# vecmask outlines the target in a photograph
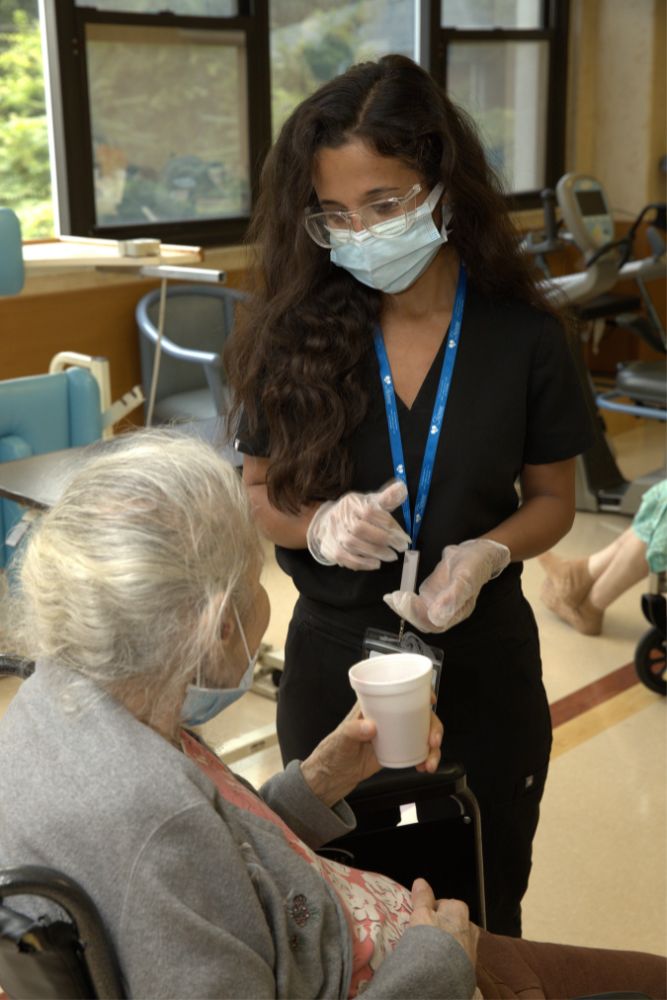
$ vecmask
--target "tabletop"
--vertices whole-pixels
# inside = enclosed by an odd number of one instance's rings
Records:
[[[117,438],[105,439],[84,447],[76,447],[47,453],[0,464],[0,496],[37,509],[48,509],[56,503],[70,479],[86,462],[89,458],[112,445]],[[229,441],[224,418],[215,417],[205,420],[185,422],[173,425],[170,429],[191,437],[198,437],[212,444],[219,453],[236,468],[241,468],[242,458]]]

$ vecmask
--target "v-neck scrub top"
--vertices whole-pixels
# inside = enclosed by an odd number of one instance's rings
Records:
[[[436,457],[432,483],[418,541],[420,556],[418,584],[433,571],[445,546],[476,538],[509,517],[520,505],[515,483],[524,465],[553,463],[576,456],[592,444],[592,430],[580,383],[563,329],[556,318],[519,301],[499,302],[483,298],[469,283],[457,357]],[[450,744],[452,757],[460,759],[465,748],[457,745],[456,731],[466,732],[465,764],[472,767],[471,733],[498,709],[498,735],[519,727],[522,737],[497,743],[490,732],[478,745],[480,761],[494,743],[505,767],[520,774],[526,763],[522,747],[532,745],[537,764],[548,760],[550,741],[547,706],[542,686],[536,625],[520,588],[521,563],[512,563],[495,579],[483,587],[472,616],[445,633],[424,635],[425,640],[446,650],[438,711],[445,724],[445,747]],[[319,565],[307,551],[276,547],[277,560],[302,595],[298,607],[329,623],[332,631],[359,637],[359,659],[363,634],[367,626],[397,631],[398,617],[383,603],[382,596],[400,587],[402,557],[371,572]],[[393,465],[378,365],[370,332],[364,379],[370,397],[367,415],[348,441],[355,469],[348,491],[374,492],[393,477]],[[412,510],[445,347],[446,337],[410,409],[396,398]],[[266,432],[250,438],[242,421],[236,447],[247,455],[268,456],[269,450]],[[505,639],[513,659],[523,640],[529,666],[504,674],[502,648]],[[489,684],[474,666],[447,670],[458,660],[474,661],[484,657]],[[531,712],[531,701],[540,700],[540,712]],[[403,524],[400,507],[393,514]]]
[[[524,464],[547,464],[571,458],[592,444],[590,422],[566,338],[557,319],[520,302],[491,303],[469,286],[456,363],[435,462],[432,483],[418,541],[420,555],[419,582],[432,572],[445,546],[478,537],[511,515],[519,505],[515,482]],[[276,547],[278,563],[293,579],[299,593],[365,620],[365,608],[382,601],[382,595],[399,588],[402,562],[383,563],[377,571],[365,572],[319,565],[307,551]],[[374,492],[394,476],[379,370],[369,331],[366,383],[370,398],[368,413],[349,441],[354,471],[349,491]],[[445,346],[445,338],[411,408],[396,397],[411,504],[413,508]],[[236,443],[240,452],[264,457],[268,454],[266,434],[251,440],[242,424]],[[513,563],[485,589],[506,590],[521,573],[521,564]],[[403,526],[400,507],[393,514]]]

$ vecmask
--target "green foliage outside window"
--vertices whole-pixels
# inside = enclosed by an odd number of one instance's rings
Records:
[[[5,1],[0,4],[0,204],[14,209],[20,219],[24,239],[53,235],[54,228],[51,193],[47,126],[40,33],[35,0],[19,5]]]
[[[315,3],[304,0],[282,0],[271,4],[271,87],[273,132],[275,137],[294,107],[322,84],[357,62],[376,58],[388,52],[399,52],[414,57],[414,0],[349,0],[345,3],[335,0],[319,0]]]

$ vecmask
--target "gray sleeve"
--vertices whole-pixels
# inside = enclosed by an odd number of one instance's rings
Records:
[[[476,983],[474,969],[463,947],[450,935],[433,926],[410,927],[405,930],[393,951],[380,965],[363,993],[364,998],[379,1000],[386,998],[418,997],[422,1000],[467,1000],[472,997]]]
[[[266,917],[236,843],[209,803],[181,810],[150,837],[134,864],[126,890],[119,930],[118,950],[122,955],[129,997],[216,997],[253,998],[276,997],[275,949]]]
[[[289,763],[284,771],[270,778],[261,788],[259,793],[263,799],[304,842],[314,849],[351,831],[356,825],[354,814],[345,801],[339,802],[331,809],[323,804],[313,793],[303,777],[299,761],[295,760]]]

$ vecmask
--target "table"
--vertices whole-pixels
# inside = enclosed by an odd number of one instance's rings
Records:
[[[0,496],[34,509],[45,510],[54,505],[63,493],[65,487],[74,474],[82,467],[91,456],[109,447],[116,438],[101,440],[85,447],[76,447],[52,452],[0,464]],[[215,417],[206,420],[186,422],[173,425],[172,429],[188,436],[200,438],[211,443],[220,454],[236,468],[241,468],[242,456],[229,444],[224,418]]]

